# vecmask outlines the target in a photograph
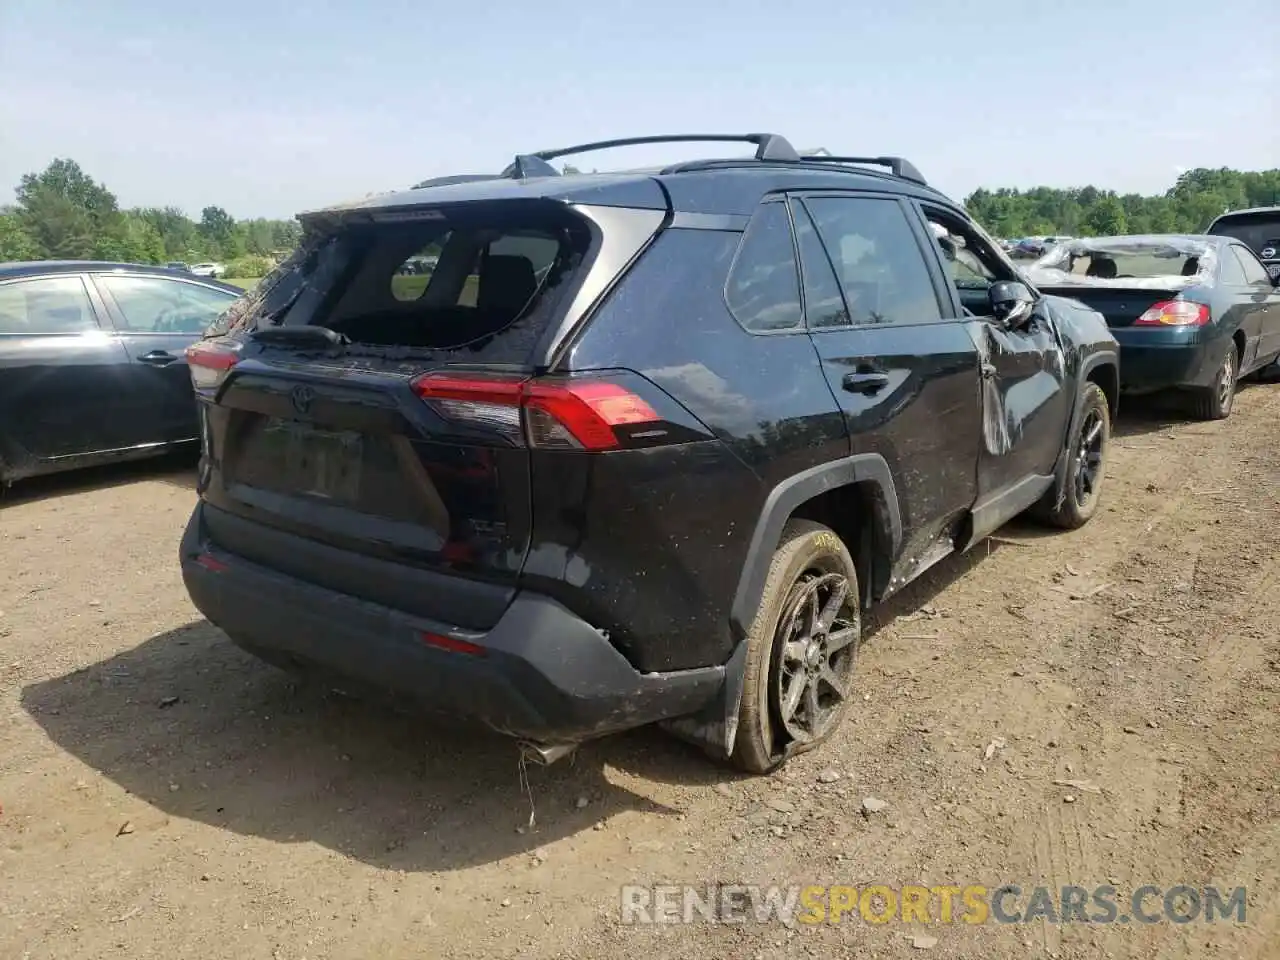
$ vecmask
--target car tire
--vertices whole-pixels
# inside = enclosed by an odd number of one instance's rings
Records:
[[[1193,395],[1191,407],[1193,415],[1198,419],[1207,421],[1227,419],[1233,407],[1239,370],[1239,359],[1234,341],[1229,341],[1222,358],[1219,362],[1213,383],[1210,387],[1201,390]]]
[[[760,775],[777,769],[790,757],[817,747],[842,723],[852,691],[852,677],[861,638],[858,579],[854,562],[844,542],[831,529],[811,521],[793,520],[787,524],[771,562],[758,611],[748,635],[744,682],[731,763],[745,771]]]
[[[1068,459],[1061,486],[1056,486],[1030,511],[1038,520],[1061,529],[1078,529],[1090,520],[1098,508],[1105,473],[1106,459],[1111,433],[1110,408],[1105,393],[1096,383],[1088,382],[1078,396],[1074,428],[1069,442]]]

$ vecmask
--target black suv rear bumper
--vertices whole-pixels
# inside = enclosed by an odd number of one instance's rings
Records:
[[[526,591],[518,594],[496,626],[480,634],[416,617],[286,576],[222,550],[207,540],[202,523],[203,504],[196,507],[180,545],[183,578],[197,609],[240,646],[275,664],[328,678],[339,688],[364,691],[388,700],[471,719],[504,734],[543,743],[570,743],[700,711],[720,693],[726,674],[723,666],[660,674],[640,674],[600,632],[555,601]],[[444,650],[423,640],[424,633],[463,642],[462,650]]]

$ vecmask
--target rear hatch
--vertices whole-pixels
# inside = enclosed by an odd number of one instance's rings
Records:
[[[590,269],[597,240],[589,223],[563,203],[527,200],[470,203],[382,222],[340,222],[313,231],[301,250],[252,296],[224,317],[222,328],[195,348],[190,360],[205,427],[201,484],[207,536],[235,554],[332,589],[465,627],[482,630],[495,624],[510,601],[531,540],[530,459],[519,406],[511,403]]]

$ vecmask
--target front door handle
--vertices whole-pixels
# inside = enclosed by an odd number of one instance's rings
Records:
[[[154,350],[137,358],[138,361],[149,365],[160,366],[175,362],[178,358],[172,354],[162,350]]]
[[[871,395],[888,386],[890,379],[889,374],[881,371],[861,371],[846,374],[842,381],[842,388],[847,391],[865,395]]]

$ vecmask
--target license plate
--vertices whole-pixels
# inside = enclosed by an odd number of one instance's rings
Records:
[[[322,430],[307,424],[289,421],[278,421],[268,428],[281,443],[286,473],[295,489],[304,494],[316,497],[353,503],[359,500],[363,447],[361,434],[353,432]]]

